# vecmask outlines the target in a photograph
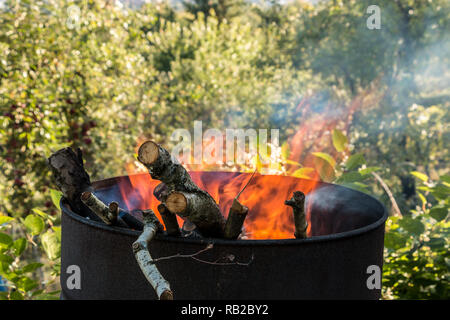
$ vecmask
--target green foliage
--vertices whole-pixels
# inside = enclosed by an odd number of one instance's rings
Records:
[[[377,2],[382,11],[382,29],[368,30],[366,24],[368,1],[321,1],[314,5],[306,1],[251,3],[238,0],[186,0],[182,9],[176,9],[167,3],[146,4],[137,10],[122,8],[104,0],[74,1],[51,0],[37,3],[29,0],[6,1],[0,10],[0,211],[0,256],[2,271],[12,288],[0,298],[21,299],[54,297],[52,284],[36,282],[38,272],[58,274],[61,235],[58,211],[61,193],[48,188],[52,185],[45,159],[55,150],[67,146],[82,148],[92,180],[124,174],[124,164],[132,161],[138,138],[151,138],[171,147],[170,135],[176,128],[192,129],[193,120],[202,120],[204,128],[279,128],[284,172],[302,178],[319,178],[375,195],[389,208],[391,201],[372,174],[378,173],[390,187],[404,215],[402,219],[392,218],[386,240],[389,260],[385,277],[386,297],[423,298],[446,294],[442,277],[444,250],[449,245],[446,239],[449,184],[448,168],[449,96],[448,86],[450,5],[445,0],[383,0]],[[325,122],[322,137],[304,135],[308,143],[299,153],[289,147],[292,136],[311,121],[319,127]],[[72,28],[67,24],[67,9],[72,3],[81,8],[78,23]],[[316,115],[326,115],[324,122],[314,122]],[[257,156],[257,167],[263,166]]]
[[[448,197],[450,185],[446,182],[441,181],[427,183],[420,188],[428,195],[429,200],[425,200],[423,204],[402,217],[389,217],[387,224],[387,231],[385,239],[385,261],[383,277],[384,293],[384,298],[421,299],[449,299],[450,277],[450,253],[449,249],[450,229],[449,215],[450,205]],[[447,194],[442,197],[440,192],[435,190],[441,186],[447,189]],[[418,176],[423,178],[422,174]]]
[[[20,218],[15,219],[0,215],[0,255],[0,276],[7,280],[8,292],[0,292],[0,299],[22,300],[27,299],[58,299],[59,291],[45,292],[45,289],[52,287],[52,283],[56,281],[59,274],[60,243],[61,239],[60,228],[53,224],[58,220],[38,209],[34,209],[39,215],[31,214],[24,219]],[[44,270],[44,264],[47,268],[51,268],[51,275],[52,279],[46,279],[45,284],[36,280],[41,278]],[[37,250],[46,253],[48,259],[38,258],[38,261],[34,261],[32,257],[32,253]]]

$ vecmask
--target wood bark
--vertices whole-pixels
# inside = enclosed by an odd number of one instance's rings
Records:
[[[166,230],[167,234],[170,236],[181,236],[181,234],[177,219],[175,214],[168,210],[165,204],[161,203],[162,204],[159,204],[157,208],[163,220]]]
[[[223,217],[219,210],[217,214],[216,208],[218,210],[217,206],[213,199],[211,202],[210,196],[201,192],[188,192],[172,191],[167,197],[165,204],[170,211],[179,215],[180,216],[189,220],[196,225],[201,234],[206,237],[223,237],[225,222]]]
[[[128,228],[128,226],[118,215],[118,204],[116,209],[114,211],[115,205],[109,207],[105,204],[91,192],[87,191],[81,195],[81,199],[87,207],[88,206],[106,225],[112,225],[125,228]]]
[[[167,186],[163,183],[159,183],[155,188],[153,192],[153,194],[157,200],[161,201],[165,201],[165,199],[167,196],[168,191]]]
[[[162,276],[156,266],[150,254],[148,246],[158,231],[162,231],[162,226],[152,210],[143,210],[144,227],[143,232],[133,244],[133,251],[140,268],[146,278],[152,286],[160,300],[173,300],[173,293],[170,288],[170,285]]]
[[[248,213],[248,208],[240,203],[237,198],[235,198],[229,211],[229,214],[226,222],[224,234],[224,238],[233,240],[238,238],[242,230],[243,224],[246,217]]]
[[[303,238],[307,238],[307,226],[308,226],[306,218],[305,210],[304,205],[305,207],[305,194],[300,191],[295,191],[292,198],[290,200],[286,200],[284,204],[291,206],[293,209],[294,222],[295,226],[295,231],[294,236],[301,239]]]
[[[133,216],[127,211],[119,207],[118,203],[114,201],[109,204],[109,211],[112,212],[116,212],[113,214],[117,214],[120,220],[121,219],[129,227],[136,230],[141,231],[143,230],[143,223],[139,220]]]
[[[87,191],[92,192],[93,190],[88,173],[85,171],[83,161],[81,149],[77,149],[76,153],[70,148],[65,148],[56,152],[49,157],[47,161],[48,164],[51,169],[53,178],[58,188],[62,193],[64,197],[73,211],[84,217],[88,217],[93,220],[101,221],[80,199],[82,193]]]
[[[192,180],[189,174],[183,166],[164,148],[152,141],[147,141],[140,146],[138,153],[138,160],[147,167],[152,178],[159,180],[164,183],[167,188],[167,198],[162,200],[170,211],[188,219],[198,227],[200,232],[205,236],[222,238],[225,224],[225,220],[213,198],[205,191],[199,188]]]

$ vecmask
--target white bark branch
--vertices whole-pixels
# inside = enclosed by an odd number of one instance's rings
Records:
[[[161,227],[161,225],[151,209],[143,211],[144,225],[143,232],[133,244],[133,250],[137,261],[144,275],[154,289],[157,295],[160,300],[173,300],[173,294],[170,288],[170,284],[163,278],[153,261],[148,249],[148,245]]]

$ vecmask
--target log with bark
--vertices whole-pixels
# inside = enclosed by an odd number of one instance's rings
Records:
[[[113,225],[123,227],[125,228],[128,227],[123,221],[122,219],[118,217],[118,210],[110,210],[110,208],[99,199],[91,192],[87,191],[87,192],[82,193],[81,198],[84,204],[90,208],[97,216],[101,218],[104,223],[108,225]]]
[[[173,294],[170,288],[170,285],[162,276],[156,266],[149,252],[148,247],[149,244],[158,231],[162,231],[163,228],[159,221],[152,210],[143,210],[144,227],[143,231],[136,241],[133,244],[133,251],[140,268],[146,278],[152,286],[160,300],[173,300]]]
[[[159,204],[157,208],[163,220],[165,227],[166,227],[166,231],[169,236],[181,236],[181,234],[177,219],[175,214],[168,210],[168,209],[165,204],[161,203],[162,204]]]
[[[306,218],[305,210],[304,205],[305,207],[305,196],[303,192],[299,191],[295,191],[292,198],[289,200],[285,200],[285,204],[293,208],[293,214],[294,218],[295,230],[294,237],[302,239],[307,237],[307,226],[308,226]]]
[[[144,230],[143,229],[144,224],[127,211],[119,207],[119,204],[114,201],[109,204],[109,211],[112,212],[117,212],[114,214],[116,214],[131,228],[140,231]]]
[[[152,141],[147,141],[140,146],[138,153],[138,159],[149,171],[152,178],[162,181],[167,189],[167,197],[163,197],[164,203],[171,212],[179,215],[189,220],[197,226],[202,235],[209,237],[215,237],[222,238],[224,233],[225,220],[213,198],[205,191],[199,188],[192,180],[189,174],[183,166],[164,148]]]
[[[246,217],[248,213],[248,208],[240,203],[237,198],[235,198],[229,211],[229,214],[226,222],[224,234],[224,238],[233,240],[238,238],[242,231],[243,224]]]
[[[53,179],[58,188],[62,193],[64,197],[73,211],[84,217],[88,217],[93,220],[100,221],[102,220],[90,210],[81,200],[81,194],[87,191],[92,193],[93,190],[88,173],[85,171],[83,162],[82,151],[78,147],[76,153],[70,148],[64,148],[54,153],[48,158],[47,162],[52,172]]]
[[[54,181],[58,188],[62,193],[72,211],[96,221],[107,223],[105,224],[126,228],[130,227],[137,230],[142,230],[144,224],[124,210],[114,210],[115,204],[111,209],[93,194],[93,189],[89,176],[84,167],[82,153],[81,149],[77,149],[76,153],[70,148],[63,148],[50,156],[47,161],[48,164],[51,169]]]

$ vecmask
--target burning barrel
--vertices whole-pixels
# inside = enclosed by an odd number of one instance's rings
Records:
[[[160,271],[170,283],[175,299],[380,299],[381,289],[368,284],[374,268],[381,271],[383,262],[384,228],[387,213],[382,204],[370,196],[341,186],[284,176],[257,176],[239,200],[251,208],[244,226],[248,235],[248,240],[229,240],[209,238],[182,238],[158,234],[149,247]],[[131,248],[140,233],[134,230],[111,226],[85,218],[72,211],[63,198],[61,204],[62,211],[61,294],[62,299],[157,299],[156,295],[139,268]],[[153,189],[157,183],[147,173],[98,181],[93,184],[97,197],[107,203],[113,200],[118,202],[121,208],[155,208],[159,202],[153,197]],[[223,212],[230,207],[237,184],[247,181],[249,175],[245,173],[219,172],[191,172],[192,179],[214,197]],[[295,190],[300,190],[307,194],[306,201],[308,228],[308,239],[293,239],[293,217],[283,202],[290,197]],[[79,272],[79,286],[72,286],[74,265]]]

